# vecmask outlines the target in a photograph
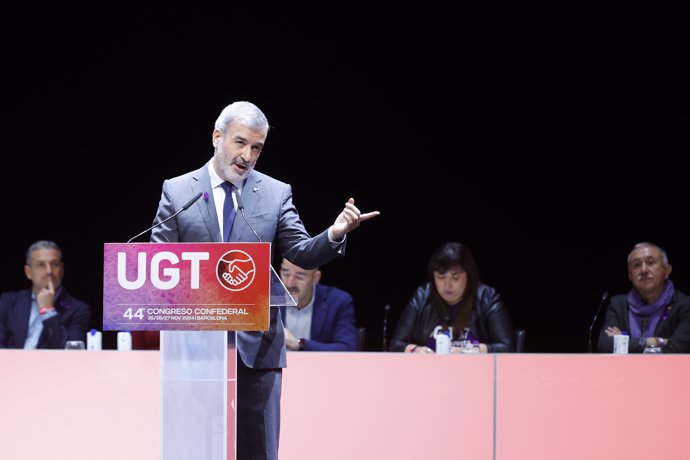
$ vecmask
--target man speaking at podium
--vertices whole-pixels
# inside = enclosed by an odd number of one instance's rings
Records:
[[[292,201],[291,186],[254,169],[266,141],[270,126],[263,112],[253,103],[238,100],[224,108],[217,119],[212,133],[213,157],[199,169],[164,181],[160,200],[151,235],[151,242],[272,242],[283,257],[304,268],[314,268],[344,255],[347,233],[358,227],[360,223],[379,215],[378,210],[362,214],[351,197],[330,227],[314,237],[308,234]],[[277,459],[278,453],[282,370],[286,365],[286,350],[283,326],[278,308],[271,308],[269,331],[238,331],[237,339],[237,459]],[[202,197],[174,218],[163,222],[196,196]],[[235,218],[237,213],[243,218]]]

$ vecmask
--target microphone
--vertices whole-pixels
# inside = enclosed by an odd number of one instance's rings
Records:
[[[602,296],[601,301],[589,329],[588,345],[588,349],[589,353],[593,353],[593,340],[592,336],[593,328],[598,317],[602,309],[609,297],[609,292],[604,292]]]
[[[167,218],[134,236],[127,241],[128,243],[149,231],[161,225],[175,217],[185,210],[192,206],[198,199],[202,196],[203,192],[200,192],[191,199],[176,212]]]
[[[240,192],[239,194],[236,188],[232,193],[233,193],[235,201],[244,221],[254,234],[259,242],[262,242],[262,240],[257,233],[249,223],[245,216],[244,211],[244,207]]]
[[[387,348],[388,348],[387,341],[387,328],[388,316],[390,309],[390,305],[386,304],[384,308],[383,332],[382,351],[388,351]]]

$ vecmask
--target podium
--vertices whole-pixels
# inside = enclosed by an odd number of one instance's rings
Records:
[[[270,263],[270,243],[106,243],[104,253],[104,330],[160,330],[161,460],[187,460],[191,458],[210,460],[234,460],[236,456],[236,415],[237,331],[264,331],[269,329],[270,309],[296,304]]]

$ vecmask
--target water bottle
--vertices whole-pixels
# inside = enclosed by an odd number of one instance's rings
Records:
[[[95,329],[91,329],[89,333],[87,333],[87,350],[92,351],[98,351],[102,350],[102,333]]]
[[[629,336],[626,334],[619,334],[612,337],[614,341],[613,354],[628,354],[629,340]]]
[[[436,354],[450,354],[451,342],[452,328],[445,330],[440,326],[436,326],[433,332],[433,336],[435,340],[436,346]]]
[[[117,337],[117,347],[118,351],[132,351],[132,340],[131,333],[127,331],[123,332],[118,332]]]

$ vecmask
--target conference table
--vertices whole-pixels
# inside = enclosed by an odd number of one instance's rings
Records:
[[[289,352],[283,379],[280,460],[440,459],[464,458],[494,460],[566,460],[626,458],[690,459],[685,418],[690,411],[690,355],[530,354],[426,355],[374,352]],[[151,460],[160,458],[160,357],[158,351],[130,351],[0,350],[0,457],[4,460],[43,458],[79,460]]]

